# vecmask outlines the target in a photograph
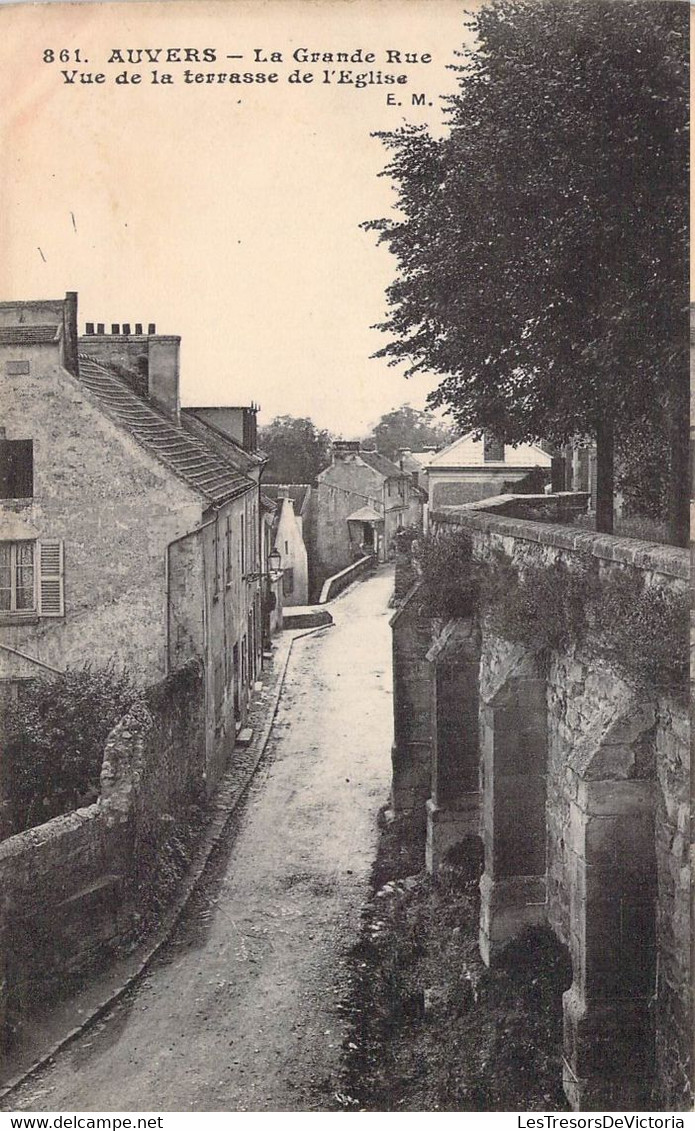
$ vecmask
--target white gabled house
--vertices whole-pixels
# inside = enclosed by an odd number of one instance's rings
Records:
[[[428,512],[451,506],[456,506],[513,491],[514,485],[527,477],[535,468],[550,476],[552,457],[537,444],[523,443],[513,446],[502,442],[489,435],[481,435],[471,430],[434,455],[422,470],[422,475],[428,491]]]

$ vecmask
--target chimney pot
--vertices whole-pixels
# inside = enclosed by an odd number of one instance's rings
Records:
[[[123,335],[129,336],[131,332],[131,328],[130,324],[126,323],[124,325],[123,323],[122,331]]]
[[[111,327],[111,331],[112,335],[119,335],[120,331],[120,325],[118,324],[112,324]]]
[[[94,323],[90,322],[86,322],[86,334],[89,335],[93,335],[94,333]]]
[[[98,323],[96,329],[97,334],[100,335],[104,335],[105,331],[105,325],[102,323]]]
[[[148,335],[155,335],[156,333],[156,324],[152,323],[148,323]]]
[[[143,330],[143,325],[139,323],[135,323],[135,335],[138,336],[142,336]]]

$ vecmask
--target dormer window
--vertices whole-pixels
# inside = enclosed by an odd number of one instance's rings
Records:
[[[10,440],[0,437],[0,499],[27,499],[33,497],[33,440]]]
[[[484,462],[504,462],[504,443],[495,437],[486,433],[484,436]]]

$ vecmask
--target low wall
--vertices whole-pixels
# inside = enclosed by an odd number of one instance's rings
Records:
[[[0,988],[0,1024],[5,1048],[17,1039],[26,1020],[47,1001],[69,990],[75,979],[101,966],[133,929],[138,917],[147,916],[154,874],[159,866],[158,851],[170,830],[171,823],[202,796],[205,759],[201,669],[192,663],[150,690],[111,731],[105,747],[98,802],[11,837],[0,843],[0,961],[3,967]]]
[[[331,577],[327,578],[322,587],[318,603],[323,604],[333,599],[349,585],[354,581],[363,576],[374,568],[375,560],[371,554],[360,559]]]
[[[481,952],[491,963],[510,940],[528,927],[548,923],[571,953],[574,981],[565,995],[565,1089],[573,1107],[582,1110],[644,1109],[646,1104],[667,1110],[687,1108],[691,1102],[690,883],[688,829],[690,806],[689,717],[682,695],[611,664],[588,631],[581,641],[538,651],[508,639],[483,615],[479,643],[475,644],[474,621],[428,622],[408,611],[417,607],[412,592],[394,619],[394,710],[410,722],[395,733],[394,795],[405,812],[412,803],[421,813],[426,793],[428,864],[435,873],[444,852],[477,832],[485,851],[481,885]],[[685,595],[689,588],[689,564],[686,550],[464,508],[430,515],[430,528],[437,536],[460,527],[470,532],[475,559],[485,561],[501,550],[518,566],[564,562],[570,568],[596,558],[599,580],[637,571],[649,589]]]

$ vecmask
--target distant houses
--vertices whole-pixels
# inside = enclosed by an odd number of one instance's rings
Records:
[[[283,606],[305,606],[309,601],[309,567],[308,546],[311,503],[311,487],[307,484],[265,484],[263,491],[276,505],[271,531],[271,549],[279,553],[282,572]]]
[[[534,473],[538,481],[537,491],[541,489],[544,481],[550,481],[552,458],[543,448],[535,444],[525,443],[514,446],[502,442],[487,434],[482,436],[470,431],[433,455],[423,468],[421,478],[426,486],[428,497],[428,512],[450,506],[455,506],[515,491]]]
[[[393,536],[404,526],[421,524],[421,499],[409,474],[376,451],[363,449],[358,441],[334,441],[331,464],[318,475],[315,502],[315,554],[318,574],[323,578],[337,572],[365,554],[372,554],[378,562],[386,562],[393,551]]]
[[[260,477],[264,462],[255,445],[255,407],[181,410],[179,392],[179,337],[157,334],[155,325],[88,326],[86,335],[77,337],[77,296],[71,293],[61,300],[0,303],[0,370],[3,382],[0,457],[0,678],[6,693],[20,681],[87,662],[124,664],[142,684],[152,684],[195,657],[204,667],[207,785],[215,786],[238,731],[245,725],[251,691],[261,670],[263,645],[270,620],[267,606],[282,601],[280,575],[269,578],[262,518],[273,502],[263,500]]]

